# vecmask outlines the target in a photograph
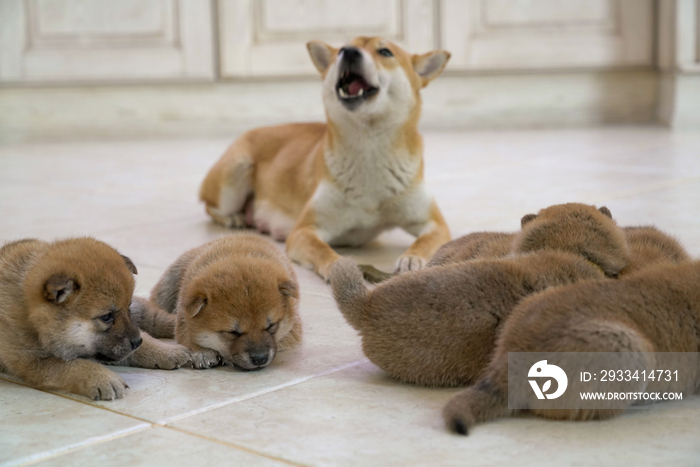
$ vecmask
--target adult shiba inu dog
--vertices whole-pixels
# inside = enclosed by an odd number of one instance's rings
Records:
[[[124,364],[149,368],[176,368],[189,361],[189,351],[182,346],[163,343],[140,331],[131,319],[129,310],[134,288],[135,265],[108,245],[91,238],[75,238],[50,243],[34,239],[27,239],[9,243],[0,248],[0,370],[5,371],[36,387],[68,391],[95,399],[110,400],[123,397],[127,384],[121,377],[97,362]]]
[[[436,204],[427,191],[423,179],[422,138],[417,128],[421,107],[420,90],[442,72],[450,56],[448,52],[439,50],[420,55],[412,55],[383,38],[358,37],[340,49],[315,41],[308,43],[308,50],[323,79],[323,99],[328,123],[293,124],[255,129],[237,139],[210,171],[201,186],[200,197],[206,204],[206,210],[215,221],[229,227],[255,227],[259,232],[269,233],[277,240],[286,240],[287,253],[294,261],[311,268],[326,280],[331,266],[340,257],[330,246],[360,246],[387,229],[399,226],[418,238],[396,262],[397,272],[422,268],[438,248],[450,239],[449,230]]]

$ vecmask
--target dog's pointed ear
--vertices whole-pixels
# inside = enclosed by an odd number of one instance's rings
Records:
[[[50,277],[44,285],[43,295],[46,300],[56,305],[64,303],[67,299],[76,293],[80,288],[79,284],[73,279],[64,274],[55,274]]]
[[[282,295],[294,298],[299,298],[299,293],[298,286],[294,281],[287,280],[279,283],[279,289]]]
[[[339,50],[321,41],[311,41],[307,43],[307,48],[314,64],[320,73],[324,74],[333,61]]]
[[[431,81],[439,76],[443,71],[451,55],[450,53],[444,50],[437,50],[425,54],[412,56],[412,61],[414,69],[421,79],[422,87],[424,87]]]
[[[137,275],[138,271],[131,259],[124,255],[120,255],[123,259],[126,264],[126,265],[129,270],[133,275]]]
[[[525,226],[528,223],[536,218],[537,218],[537,214],[527,214],[521,218],[521,228]]]
[[[612,219],[612,215],[610,210],[607,207],[603,206],[599,208],[599,210],[600,212],[605,215],[611,219]]]
[[[186,305],[185,310],[189,318],[192,318],[201,312],[205,307],[209,303],[206,297],[201,295],[197,295],[190,300]]]

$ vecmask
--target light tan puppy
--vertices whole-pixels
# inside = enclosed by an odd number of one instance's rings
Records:
[[[151,301],[168,312],[177,314],[175,334],[178,342],[192,350],[194,368],[209,368],[223,362],[248,370],[263,368],[271,363],[277,351],[292,347],[300,341],[302,332],[301,321],[298,312],[299,293],[297,279],[289,260],[272,242],[258,235],[240,233],[226,236],[186,252],[169,268],[152,291]]]
[[[700,261],[678,265],[657,265],[616,281],[593,281],[551,290],[535,295],[524,301],[515,309],[505,325],[492,360],[480,381],[474,386],[457,395],[445,408],[444,417],[449,428],[465,435],[475,423],[514,414],[508,408],[508,352],[697,352],[700,348]],[[700,360],[695,363],[680,362],[687,367],[662,369],[678,371],[678,383],[671,388],[665,379],[630,381],[628,391],[662,392],[671,390],[692,393],[700,389]],[[629,399],[616,402],[607,409],[531,410],[537,415],[554,419],[584,420],[609,418],[622,412],[630,403]],[[570,377],[567,394],[577,395],[582,391],[609,391],[602,382],[599,387],[589,385],[584,389],[580,381]],[[526,393],[509,395],[520,404],[532,404],[536,394],[528,389]],[[635,363],[645,370],[660,369],[645,354],[645,359]],[[567,368],[576,374],[577,368]]]
[[[362,336],[364,353],[372,362],[400,381],[429,386],[455,386],[473,383],[488,363],[495,345],[496,336],[507,317],[520,300],[529,295],[548,288],[616,274],[624,267],[628,259],[628,251],[624,236],[607,209],[578,204],[566,204],[543,209],[538,215],[525,216],[522,229],[513,242],[519,254],[506,259],[473,261],[429,268],[396,277],[368,291],[357,268],[351,259],[342,259],[331,269],[331,285],[339,308],[347,320]]]
[[[95,399],[110,400],[123,397],[127,386],[122,378],[94,360],[154,368],[175,368],[189,361],[189,352],[180,346],[170,346],[141,333],[129,317],[129,306],[132,298],[136,269],[131,261],[107,245],[92,238],[76,238],[49,243],[33,239],[22,240],[6,244],[0,250],[0,368],[36,387],[68,391]]]
[[[411,55],[396,45],[382,38],[357,37],[339,50],[321,42],[309,42],[308,47],[312,60],[323,77],[323,98],[328,124],[314,123],[284,125],[253,130],[237,139],[210,171],[201,186],[200,197],[206,204],[206,210],[215,221],[230,227],[250,226],[279,240],[286,240],[287,252],[292,259],[327,279],[330,266],[340,257],[330,246],[360,246],[390,227],[400,227],[417,237],[416,242],[396,261],[397,272],[422,268],[438,248],[450,238],[448,227],[423,181],[423,142],[417,127],[421,108],[420,90],[442,72],[450,56],[447,51],[435,51],[421,55]]]

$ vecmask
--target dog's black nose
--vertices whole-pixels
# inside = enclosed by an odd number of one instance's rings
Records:
[[[142,337],[139,336],[138,338],[134,339],[133,338],[130,342],[133,350],[135,350],[141,345],[143,340]]]
[[[350,63],[355,63],[360,61],[362,54],[357,48],[353,47],[342,47],[339,52],[342,56],[342,59]]]
[[[263,353],[265,354],[250,354],[250,358],[253,364],[257,366],[261,366],[268,362],[268,353]]]

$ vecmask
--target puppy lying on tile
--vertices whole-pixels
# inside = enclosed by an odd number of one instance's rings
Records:
[[[508,411],[508,352],[622,352],[621,358],[628,359],[627,368],[637,368],[638,372],[663,369],[678,372],[676,381],[663,378],[628,380],[623,392],[652,392],[681,391],[688,395],[700,389],[700,361],[696,358],[700,345],[700,261],[676,265],[657,265],[614,281],[592,281],[554,289],[532,296],[516,307],[504,327],[492,360],[478,383],[454,397],[444,410],[444,417],[449,429],[465,434],[476,423],[511,415],[516,411]],[[616,416],[631,404],[629,399],[610,402],[604,409],[530,409],[533,414],[551,419],[580,420],[603,419]],[[575,378],[569,378],[565,397],[576,397],[581,391],[610,391],[609,383],[596,382],[586,385]],[[628,352],[688,352],[688,358],[679,359],[676,368],[659,367],[653,360],[663,358],[646,354],[632,354]],[[534,392],[528,387],[526,391],[509,396],[518,406],[531,407],[536,401]],[[573,374],[590,368],[568,368]]]
[[[371,291],[367,290],[361,274],[352,260],[343,259],[331,269],[331,285],[339,308],[349,323],[362,334],[364,352],[370,360],[395,378],[405,382],[429,386],[457,386],[472,383],[487,365],[494,349],[496,336],[508,315],[521,299],[538,291],[583,280],[598,279],[617,274],[628,262],[629,254],[624,234],[612,219],[608,209],[579,204],[565,204],[544,209],[537,215],[524,216],[522,230],[514,239],[513,248],[518,255],[503,259],[466,262],[428,268],[392,278]]]
[[[652,226],[624,227],[623,229],[630,251],[630,261],[620,272],[618,276],[624,276],[650,266],[661,264],[680,264],[692,260],[681,244],[673,237]],[[475,232],[456,239],[442,246],[428,264],[429,267],[451,264],[478,259],[494,259],[507,257],[513,252],[512,248],[516,233],[493,232]]]
[[[257,234],[236,233],[216,240],[184,253],[166,272],[152,291],[151,300],[156,306],[144,304],[152,310],[145,313],[152,326],[167,335],[173,328],[173,323],[168,323],[168,314],[153,309],[159,307],[168,312],[176,314],[174,333],[178,342],[191,349],[195,368],[210,368],[224,361],[242,369],[251,370],[263,368],[271,363],[277,351],[292,347],[301,340],[302,330],[298,309],[299,286],[290,261],[273,243]]]
[[[129,306],[133,295],[135,267],[131,261],[107,245],[92,238],[76,238],[49,243],[32,238],[5,244],[0,250],[0,370],[5,371],[36,387],[67,391],[98,400],[110,400],[123,397],[128,386],[120,376],[97,362],[153,368],[173,369],[187,363],[190,357],[188,350],[182,346],[164,343],[144,333],[130,320]]]

